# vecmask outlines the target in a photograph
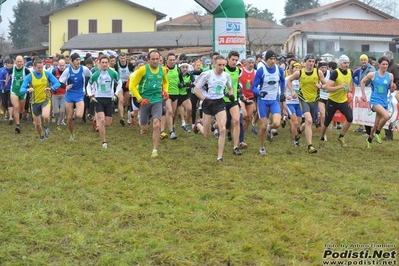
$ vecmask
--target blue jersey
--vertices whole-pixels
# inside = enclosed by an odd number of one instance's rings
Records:
[[[379,71],[375,72],[375,76],[372,82],[373,83],[373,87],[372,92],[370,98],[370,103],[373,105],[380,105],[385,108],[389,107],[388,106],[388,102],[387,97],[388,91],[391,81],[390,82],[390,77],[388,72],[387,71],[384,77],[379,76]]]

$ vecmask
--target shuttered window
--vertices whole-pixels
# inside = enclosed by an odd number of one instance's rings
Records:
[[[112,20],[112,33],[121,33],[122,31],[122,20]]]
[[[78,20],[68,20],[68,40],[69,40],[75,36],[79,35],[78,34]]]
[[[87,32],[92,33],[97,33],[97,20],[89,20],[89,31]]]

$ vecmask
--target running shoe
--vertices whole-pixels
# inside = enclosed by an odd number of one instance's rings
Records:
[[[320,138],[319,148],[324,148],[325,147],[325,143],[328,142],[324,139]]]
[[[188,133],[190,133],[191,132],[188,124],[185,124],[185,125],[181,127]]]
[[[160,139],[162,140],[167,138],[168,137],[167,132],[166,134],[163,130],[160,135]]]
[[[375,139],[376,137],[376,141],[378,144],[382,144],[382,138],[380,134],[374,134]]]
[[[9,118],[9,125],[12,125],[13,123],[13,118]]]
[[[45,139],[44,136],[40,136],[40,140],[42,143]]]
[[[299,147],[300,145],[299,146],[299,141],[295,141],[294,139],[294,145],[295,147]]]
[[[124,118],[121,118],[120,120],[120,124],[123,126],[127,125],[126,124]]]
[[[239,145],[239,148],[242,149],[246,149],[248,146],[245,142],[241,142]]]
[[[345,143],[345,138],[343,137],[339,137],[337,138],[343,148],[346,148],[347,146],[346,141]]]
[[[107,143],[105,142],[104,143],[103,141],[102,148],[107,149],[108,147]]]
[[[158,155],[157,151],[152,151],[151,158],[155,158],[159,156]]]
[[[49,127],[44,127],[44,131],[46,139],[47,137],[48,139],[50,135],[50,131]]]
[[[73,134],[71,134],[70,137],[70,141],[73,141],[75,139],[75,135]]]
[[[216,162],[221,164],[226,165],[227,163],[222,159],[224,158],[218,158]]]
[[[317,153],[317,148],[316,150],[313,146],[309,146],[308,151],[309,154]]]
[[[171,132],[169,138],[170,139],[177,139],[177,136],[175,132]]]
[[[20,132],[21,134],[21,129],[19,123],[17,126],[16,124],[15,132],[19,134]]]
[[[273,134],[272,133],[268,128],[267,133],[267,137],[269,141],[269,142],[273,142]]]
[[[215,139],[218,139],[219,137],[219,133],[217,129],[214,130],[214,135]]]
[[[227,138],[228,136],[228,142],[231,142],[233,139],[231,134],[229,131]]]
[[[236,155],[242,155],[242,153],[238,147],[237,147],[233,149],[233,154]]]
[[[282,128],[285,128],[286,124],[287,116],[285,115],[283,115],[282,120],[282,126],[281,124]]]
[[[258,133],[257,129],[255,125],[252,125],[252,131],[254,134],[258,134]]]
[[[262,149],[261,147],[259,151],[260,155],[266,155],[266,150],[263,146]]]
[[[366,147],[367,149],[371,149],[371,144],[366,138]]]
[[[362,131],[364,130],[360,127],[358,128],[352,132],[359,133],[364,132]]]

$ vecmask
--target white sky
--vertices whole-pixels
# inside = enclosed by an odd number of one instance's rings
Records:
[[[167,20],[170,17],[175,18],[184,15],[193,11],[197,11],[204,10],[193,0],[130,0],[133,2],[151,9],[155,7],[156,10],[167,15]],[[274,17],[278,23],[284,16],[284,0],[244,0],[244,4],[252,4],[252,6],[257,8],[262,11],[267,8],[270,12],[274,13]],[[8,30],[9,24],[8,20],[14,21],[12,7],[17,5],[18,0],[7,0],[2,6],[1,10],[2,22],[0,25],[0,36],[4,36],[8,40]]]

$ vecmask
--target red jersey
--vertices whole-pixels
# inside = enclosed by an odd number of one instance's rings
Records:
[[[66,89],[61,87],[61,85],[57,90],[56,92],[52,91],[51,90],[53,96],[54,95],[62,95],[66,94]],[[53,69],[52,73],[56,78],[58,81],[62,74],[62,73],[58,68],[54,70]]]
[[[242,92],[245,98],[249,99],[254,98],[254,95],[252,91],[252,86],[255,76],[255,70],[253,70],[250,72],[244,68],[242,68],[241,74],[239,78],[239,82],[241,85],[243,90]]]

